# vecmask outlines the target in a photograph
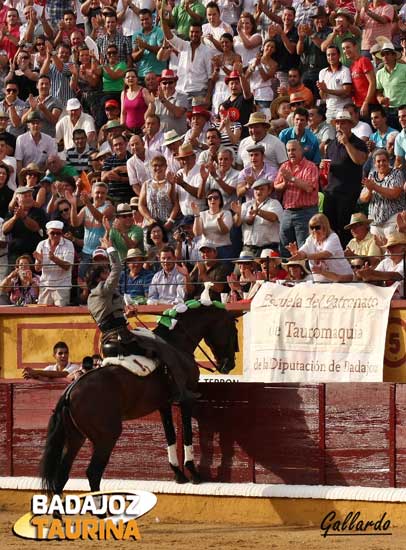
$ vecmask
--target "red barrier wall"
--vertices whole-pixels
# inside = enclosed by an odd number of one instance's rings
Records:
[[[195,461],[206,480],[222,482],[240,482],[376,486],[381,487],[406,487],[406,387],[400,384],[357,384],[283,385],[203,383],[199,385],[203,396],[194,409]],[[29,381],[1,380],[0,385],[0,476],[37,476],[39,462],[45,438],[47,423],[52,409],[65,386],[59,383],[38,383]],[[105,477],[127,479],[172,479],[166,456],[166,445],[158,412],[143,419],[125,423],[123,434],[111,458]],[[85,445],[74,465],[73,476],[84,477],[89,455],[89,445]],[[179,429],[179,416],[176,410],[175,418]]]

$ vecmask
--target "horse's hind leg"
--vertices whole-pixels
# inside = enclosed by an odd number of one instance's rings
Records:
[[[192,404],[185,402],[180,405],[181,410],[183,431],[184,445],[184,466],[190,475],[190,479],[193,484],[201,484],[202,479],[194,464],[193,447],[192,415]]]
[[[180,469],[179,466],[176,450],[176,434],[173,423],[172,410],[170,404],[166,407],[160,409],[160,413],[163,426],[168,447],[167,446],[169,464],[175,475],[175,479],[176,483],[184,483],[188,482],[188,479]]]
[[[91,492],[100,491],[100,484],[103,473],[109,461],[111,454],[118,439],[120,437],[122,428],[120,420],[114,428],[111,424],[109,427],[109,431],[102,433],[99,432],[89,437],[93,445],[93,453],[89,464],[87,468],[86,473],[89,483]]]

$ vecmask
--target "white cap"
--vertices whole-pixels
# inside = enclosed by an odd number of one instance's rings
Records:
[[[336,115],[332,118],[335,120],[346,120],[353,121],[353,120],[350,114],[347,110],[341,110],[343,111],[338,111]]]
[[[54,229],[62,231],[64,226],[63,222],[56,220],[55,220],[48,222],[46,225],[46,229],[49,230]]]
[[[82,106],[80,102],[77,98],[72,98],[67,101],[66,108],[67,111],[75,110],[81,108],[82,108]]]

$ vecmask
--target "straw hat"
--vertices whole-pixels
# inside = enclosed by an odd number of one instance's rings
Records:
[[[267,126],[268,128],[270,127],[270,123],[269,123],[265,114],[261,112],[253,112],[255,113],[251,113],[248,122],[243,126],[248,127],[255,124],[263,124]]]
[[[167,146],[183,139],[185,134],[180,135],[176,132],[177,131],[173,129],[164,133],[164,140],[163,145]]]
[[[367,218],[365,214],[363,213],[356,213],[351,215],[350,223],[343,227],[346,230],[350,229],[353,225],[358,224],[362,224],[369,225],[371,224],[373,220]]]
[[[300,266],[306,274],[310,274],[310,272],[307,267],[306,264],[306,260],[291,260],[287,262],[282,264],[282,267],[287,271],[289,266]]]
[[[40,170],[39,166],[36,163],[32,162],[25,167],[20,171],[19,178],[20,183],[22,183],[28,171],[29,172],[33,172],[37,174],[38,174],[39,180],[41,179],[44,174],[44,172]]]
[[[405,245],[406,247],[406,235],[402,233],[397,232],[393,232],[395,233],[390,234],[385,245],[382,245],[382,248],[389,248],[393,246],[400,245]]]
[[[126,257],[127,261],[128,259],[137,258],[145,258],[145,254],[143,253],[141,249],[137,248],[132,248],[128,250]]]
[[[192,144],[190,143],[184,143],[186,144],[182,144],[179,148],[179,151],[177,156],[174,157],[177,159],[190,157],[189,156],[195,155]]]
[[[395,48],[392,42],[389,41],[382,44],[381,47],[380,51],[375,54],[378,59],[382,59],[383,60],[382,52],[385,51],[390,51],[395,53],[396,54],[396,58],[399,59],[401,58],[401,53],[395,49]]]

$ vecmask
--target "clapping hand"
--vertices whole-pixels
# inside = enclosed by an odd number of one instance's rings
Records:
[[[191,209],[193,213],[194,216],[198,216],[200,213],[200,209],[197,203],[193,201],[191,204]]]
[[[233,201],[230,206],[232,211],[236,214],[238,214],[240,215],[242,210],[242,206],[240,202],[238,201]]]
[[[287,250],[291,253],[292,256],[298,253],[298,247],[296,242],[292,242],[285,246]]]

